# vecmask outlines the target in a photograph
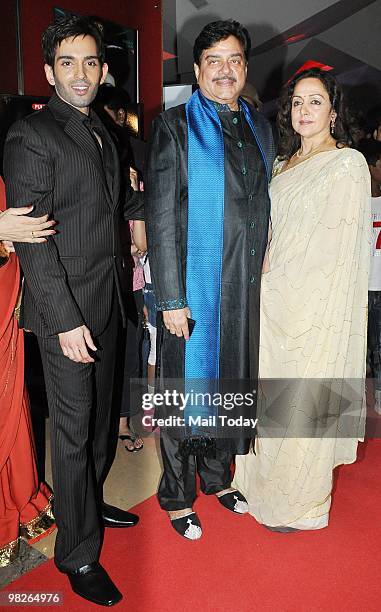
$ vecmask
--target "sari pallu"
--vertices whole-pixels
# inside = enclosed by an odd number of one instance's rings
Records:
[[[29,403],[24,384],[24,355],[23,332],[19,328],[13,311],[18,298],[20,274],[16,255],[12,253],[7,263],[0,268],[0,567],[5,567],[15,560],[18,553],[20,537],[24,537],[32,544],[52,531],[55,527],[51,509],[51,492],[47,485],[38,483],[32,430],[29,413]]]

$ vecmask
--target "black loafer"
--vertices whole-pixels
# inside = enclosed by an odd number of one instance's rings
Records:
[[[125,528],[135,526],[139,521],[139,517],[135,514],[129,512],[107,504],[102,503],[102,517],[105,527],[118,528]]]
[[[218,500],[224,507],[233,512],[239,514],[244,514],[248,512],[248,504],[246,499],[238,490],[234,490],[226,493],[220,496],[216,495]]]
[[[178,534],[189,540],[195,540],[199,539],[202,535],[202,530],[200,521],[196,513],[192,512],[193,513],[188,514],[183,517],[172,519],[170,519],[172,525]]]
[[[122,595],[116,587],[102,566],[97,561],[88,565],[83,566],[77,570],[72,572],[67,572],[68,577],[73,591],[79,596],[96,604],[106,606],[111,606],[116,604],[122,599]]]

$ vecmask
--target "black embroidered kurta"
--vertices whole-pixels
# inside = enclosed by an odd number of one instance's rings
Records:
[[[259,301],[262,264],[267,242],[270,205],[265,164],[258,145],[242,111],[233,112],[226,106],[217,105],[224,136],[225,166],[224,231],[222,277],[220,377],[238,382],[228,386],[230,391],[242,391],[243,385],[237,381],[248,380],[254,381],[246,388],[255,388],[258,366],[259,322]],[[188,182],[187,131],[185,109],[183,105],[164,112],[155,119],[152,129],[146,165],[145,200],[149,256],[158,309],[167,310],[189,306],[186,299],[185,273],[186,269]],[[184,376],[184,340],[172,336],[165,330],[159,330],[161,367],[163,377],[180,378]],[[253,119],[260,145],[266,157],[267,167],[271,173],[274,149],[270,124],[253,110]],[[249,441],[235,438],[228,445],[235,453],[246,453]],[[226,448],[227,442],[219,440],[219,446]],[[234,410],[229,416],[235,416]]]

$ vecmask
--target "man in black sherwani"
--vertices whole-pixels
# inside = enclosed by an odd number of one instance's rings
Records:
[[[165,379],[180,379],[182,391],[221,389],[224,381],[230,380],[229,392],[255,388],[258,368],[259,302],[262,263],[267,244],[270,207],[268,187],[274,155],[274,147],[271,128],[268,121],[239,97],[245,84],[251,41],[246,29],[235,21],[218,21],[206,25],[194,43],[194,68],[199,87],[187,103],[161,113],[153,122],[146,167],[145,200],[149,255],[159,317],[159,350],[161,375]],[[235,454],[246,454],[249,448],[250,434],[247,428],[239,435],[235,432],[218,433],[216,423],[221,416],[211,403],[204,409],[194,408],[193,415],[210,417],[210,427],[197,427],[206,422],[188,419],[192,412],[185,410],[184,427],[175,433],[169,428],[161,431],[161,448],[164,470],[158,494],[161,507],[168,512],[172,525],[179,534],[189,539],[198,539],[202,534],[200,522],[192,507],[196,496],[196,469],[199,474],[203,493],[216,495],[220,503],[229,510],[242,514],[247,512],[247,503],[241,493],[231,488],[231,467]],[[245,409],[237,403],[227,416],[245,415]],[[196,322],[190,338],[188,320],[190,316]]]

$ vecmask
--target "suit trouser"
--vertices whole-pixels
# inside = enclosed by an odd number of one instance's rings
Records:
[[[124,351],[124,366],[122,396],[120,406],[120,417],[127,417],[132,416],[138,412],[141,406],[134,404],[134,398],[131,392],[131,380],[138,379],[141,374],[141,363],[140,346],[142,337],[143,297],[142,290],[137,290],[127,295],[126,302],[127,327],[125,336]]]
[[[196,498],[196,472],[200,477],[201,491],[206,494],[214,494],[231,486],[231,467],[233,455],[229,452],[216,449],[216,458],[190,456],[186,458],[179,455],[179,440],[161,432],[160,440],[161,452],[164,470],[159,486],[158,497],[161,508],[168,511],[184,509],[192,506]]]
[[[103,531],[100,519],[100,507],[103,483],[110,465],[110,443],[109,436],[111,421],[115,352],[118,324],[117,300],[114,296],[112,314],[105,330],[94,340],[97,347],[96,362],[91,364],[76,363],[63,355],[58,338],[38,338],[43,362],[50,416],[52,470],[54,494],[54,512],[58,531],[55,548],[55,562],[60,571],[71,571],[97,560],[99,556]]]

